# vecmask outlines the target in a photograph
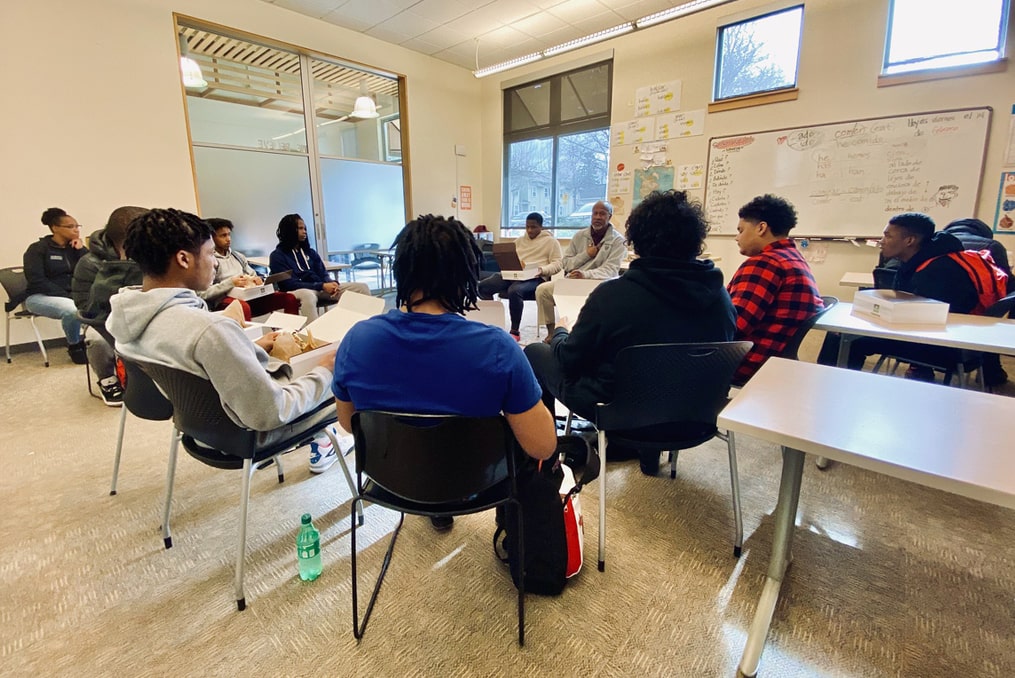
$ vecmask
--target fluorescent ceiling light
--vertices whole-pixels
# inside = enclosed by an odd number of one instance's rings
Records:
[[[693,0],[679,6],[658,12],[641,18],[635,21],[637,29],[643,28],[670,20],[699,11],[706,8],[730,2],[732,0]]]
[[[635,27],[633,23],[629,22],[602,31],[543,50],[542,55],[548,57],[615,37],[633,30]]]
[[[529,63],[543,58],[543,53],[537,52],[474,71],[474,77],[479,78]]]

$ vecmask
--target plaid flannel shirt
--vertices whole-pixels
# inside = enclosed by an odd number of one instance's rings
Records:
[[[742,383],[751,377],[768,357],[779,354],[793,335],[799,325],[818,312],[823,306],[812,272],[791,239],[785,238],[767,245],[760,253],[743,262],[728,285],[728,291],[737,310],[737,339],[753,341],[754,345],[736,372],[734,381]]]

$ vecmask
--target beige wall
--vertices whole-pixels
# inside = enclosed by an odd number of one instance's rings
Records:
[[[676,164],[706,162],[709,137],[851,119],[984,105],[993,106],[994,112],[977,216],[992,225],[998,184],[1007,137],[1011,106],[1015,101],[1015,71],[881,88],[876,87],[884,43],[888,0],[806,0],[798,100],[706,115],[704,136],[674,140],[669,150]],[[607,49],[614,50],[613,121],[633,120],[635,88],[674,79],[682,80],[682,110],[704,109],[710,101],[716,28],[722,17],[771,6],[770,2],[743,0],[644,30],[573,53],[484,79],[483,88],[485,223],[499,224],[502,151],[502,83],[550,68],[565,70],[570,60]],[[870,270],[877,259],[876,250],[843,242],[820,241],[810,251],[827,247],[826,261],[812,265],[822,293],[852,299],[852,290],[837,286],[843,272]],[[711,236],[708,246],[729,278],[742,259],[731,236]],[[1009,236],[1005,245],[1015,250],[1015,236]]]
[[[0,111],[0,128],[6,133],[0,179],[3,190],[0,217],[7,245],[0,254],[0,266],[19,265],[24,248],[49,231],[38,220],[46,207],[61,206],[83,223],[85,235],[102,226],[111,210],[122,203],[196,210],[196,200],[176,51],[173,11],[408,76],[408,107],[404,115],[410,131],[411,204],[415,212],[450,212],[457,181],[474,187],[473,210],[459,215],[470,226],[483,211],[483,193],[479,188],[481,162],[480,87],[469,71],[255,0],[4,0],[0,5],[0,63],[5,64],[4,96]],[[31,340],[30,329],[11,328],[14,344]],[[55,321],[43,321],[48,337],[62,336]],[[454,144],[465,144],[468,156],[455,159]]]

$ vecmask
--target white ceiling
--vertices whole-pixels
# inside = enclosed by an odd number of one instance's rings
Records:
[[[262,0],[271,4],[331,23],[473,70],[527,55],[685,3],[687,0]]]

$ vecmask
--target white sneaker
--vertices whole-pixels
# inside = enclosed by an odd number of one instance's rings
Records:
[[[122,406],[123,391],[116,376],[114,375],[101,380],[98,383],[100,394],[103,401],[107,406],[114,407]]]
[[[310,443],[310,462],[309,467],[311,472],[316,473],[323,473],[333,465],[337,459],[337,453],[330,441],[326,437],[325,442],[319,443],[316,439]]]

